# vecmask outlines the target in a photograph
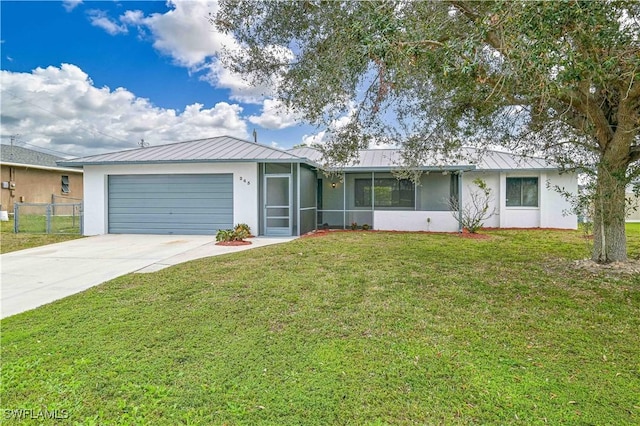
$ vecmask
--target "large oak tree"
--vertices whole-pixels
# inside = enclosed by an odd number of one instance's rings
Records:
[[[625,210],[625,187],[640,174],[640,2],[603,1],[523,2],[513,1],[473,2],[381,1],[304,1],[292,2],[223,0],[217,16],[211,18],[222,31],[233,34],[242,48],[227,52],[224,59],[229,66],[260,84],[270,83],[277,97],[311,123],[332,129],[324,149],[337,165],[351,160],[357,150],[376,140],[402,145],[407,168],[437,153],[452,155],[462,144],[483,147],[500,145],[520,153],[544,156],[567,169],[579,169],[593,177],[594,244],[593,259],[602,262],[626,260]],[[339,117],[347,117],[347,125],[334,126]]]

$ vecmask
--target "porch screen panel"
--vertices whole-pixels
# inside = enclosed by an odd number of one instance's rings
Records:
[[[420,185],[418,189],[418,200],[417,204],[418,210],[427,211],[450,211],[448,201],[451,195],[452,181],[453,178],[451,174],[444,175],[440,172],[432,172],[421,177]]]
[[[374,206],[376,210],[413,210],[415,207],[415,186],[413,182],[407,179],[397,179],[392,173],[375,173],[373,196],[375,201]]]
[[[346,190],[346,198],[347,210],[372,210],[373,190],[372,173],[355,173],[353,174],[346,174],[345,182]]]
[[[300,207],[303,208],[316,207],[316,177],[314,172],[304,167],[300,167]]]

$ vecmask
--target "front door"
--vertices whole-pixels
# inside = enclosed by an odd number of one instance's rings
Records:
[[[265,202],[265,212],[264,216],[265,224],[265,234],[271,236],[292,236],[291,217],[291,179],[290,175],[265,175],[265,192],[264,196]]]

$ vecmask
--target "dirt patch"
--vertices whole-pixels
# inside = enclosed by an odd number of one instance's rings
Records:
[[[249,241],[221,241],[216,243],[215,244],[215,245],[224,246],[241,246],[253,244]]]
[[[614,262],[606,264],[600,264],[595,262],[590,259],[583,259],[572,262],[573,268],[583,270],[596,274],[599,273],[614,274],[631,275],[640,274],[640,260],[636,259],[629,260],[626,262]]]

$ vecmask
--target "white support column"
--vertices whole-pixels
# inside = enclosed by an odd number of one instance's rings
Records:
[[[300,175],[300,163],[296,163],[297,172],[296,185],[297,189],[296,199],[296,203],[293,204],[296,206],[296,213],[297,217],[296,228],[297,236],[301,236],[301,217],[300,213],[301,209],[300,198],[300,180],[301,182]]]
[[[346,229],[347,223],[346,218],[347,214],[346,197],[346,174],[344,171],[342,174],[342,178],[343,186],[342,184],[343,192],[343,229]]]
[[[552,223],[549,223],[549,215],[545,214],[548,202],[548,195],[549,191],[543,189],[543,185],[546,189],[547,183],[547,172],[541,172],[539,176],[538,183],[538,201],[539,227],[543,228],[548,227],[555,227],[556,225]],[[551,191],[554,189],[550,189]]]
[[[499,224],[499,228],[504,228],[507,215],[506,212],[506,172],[500,172],[499,177],[498,194],[499,192],[498,198]]]
[[[461,234],[463,231],[462,223],[463,219],[463,172],[461,169],[458,173],[458,216],[459,214],[458,223],[459,223],[458,230]]]

